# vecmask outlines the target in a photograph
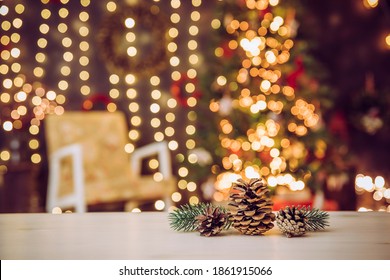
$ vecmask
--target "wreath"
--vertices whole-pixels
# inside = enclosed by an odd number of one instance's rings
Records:
[[[118,8],[116,12],[107,17],[103,22],[98,34],[98,43],[100,47],[100,52],[103,59],[108,66],[120,72],[127,73],[131,72],[141,74],[157,73],[166,68],[167,62],[166,38],[167,28],[165,17],[161,13],[155,6],[150,6],[142,4]],[[132,47],[136,48],[137,54],[132,56],[128,54],[128,49]],[[135,23],[134,26],[126,26],[126,20],[133,19]],[[131,32],[135,34],[136,38],[131,41],[127,38]]]
[[[198,88],[197,83],[198,85],[198,82],[196,78],[189,78],[185,73],[181,74],[181,78],[176,81],[173,82],[170,89],[172,95],[178,102],[181,106],[186,107],[188,106],[187,100],[191,97],[198,99],[202,96],[200,91],[195,89],[195,90],[192,94],[188,93],[185,89],[186,84],[189,83],[193,83],[195,86],[195,88]]]

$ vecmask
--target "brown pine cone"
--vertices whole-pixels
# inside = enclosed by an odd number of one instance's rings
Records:
[[[288,206],[278,211],[276,219],[276,222],[280,230],[288,237],[300,236],[305,234],[307,225],[307,219],[305,215],[306,211],[306,207],[296,207],[294,206],[290,207]]]
[[[272,202],[268,195],[269,191],[264,180],[255,178],[250,180],[248,183],[241,179],[234,183],[231,191],[230,198],[231,202],[229,204],[234,208],[231,212],[231,220],[233,223],[233,227],[240,231],[241,233],[249,235],[259,235],[264,233],[274,227],[273,221],[275,220],[275,215],[272,211]]]
[[[221,232],[221,231],[225,225],[227,220],[227,214],[220,211],[218,207],[213,209],[213,207],[208,207],[203,215],[199,215],[196,217],[197,229],[200,233],[200,235],[208,237],[216,235]]]

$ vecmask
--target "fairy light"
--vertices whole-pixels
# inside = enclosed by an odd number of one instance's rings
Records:
[[[363,4],[365,8],[370,9],[377,7],[379,3],[379,0],[363,0]]]
[[[246,56],[242,61],[241,68],[237,73],[236,80],[232,81],[223,76],[216,77],[215,83],[223,89],[228,85],[237,90],[237,86],[241,87],[240,96],[232,102],[253,114],[258,114],[265,110],[273,113],[275,118],[285,110],[286,104],[272,97],[276,95],[281,95],[293,105],[290,111],[292,118],[287,126],[288,130],[300,137],[304,136],[319,123],[320,117],[316,112],[315,106],[302,99],[295,100],[294,88],[287,86],[281,86],[279,80],[282,76],[279,65],[286,63],[290,57],[290,50],[295,43],[289,38],[293,33],[289,22],[267,10],[269,6],[277,6],[280,1],[275,0],[263,1],[246,1],[247,8],[264,13],[264,19],[257,25],[251,20],[240,20],[233,18],[225,18],[223,23],[217,19],[212,20],[211,25],[213,29],[225,28],[226,32],[237,37],[228,42],[228,47],[233,51],[240,47]],[[286,139],[279,139],[280,131],[285,129],[278,124],[272,117],[259,122],[255,128],[248,129],[247,138],[231,139],[230,135],[233,130],[233,125],[227,118],[220,121],[220,132],[221,146],[232,152],[221,160],[223,167],[226,171],[225,175],[234,174],[243,177],[250,178],[264,176],[272,188],[282,184],[294,191],[305,189],[305,182],[294,177],[288,172],[298,166],[298,159],[303,158],[305,154],[304,146],[298,142],[293,145]],[[260,166],[250,160],[243,160],[236,155],[243,152],[256,152],[269,156],[270,160],[268,166]],[[250,83],[251,79],[259,79],[259,92],[253,92],[244,85]],[[220,102],[212,100],[210,104],[210,110],[216,113],[221,110]],[[215,200],[220,201],[227,196],[222,192],[217,187]],[[215,56],[221,58],[224,54],[224,50],[221,46],[215,49]],[[220,186],[219,180],[226,181],[225,177],[219,176],[215,185]]]
[[[371,193],[374,201],[376,202],[375,207],[378,208],[374,210],[382,210],[390,212],[390,187],[383,176],[379,175],[374,178],[369,175],[359,174],[355,178],[355,190],[357,195],[362,195],[365,193]],[[367,208],[361,207],[358,211],[366,211]]]

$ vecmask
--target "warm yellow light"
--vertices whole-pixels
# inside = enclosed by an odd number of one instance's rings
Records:
[[[227,81],[226,77],[222,76],[219,76],[217,79],[217,83],[219,86],[223,86],[226,85]]]
[[[133,113],[138,112],[139,110],[139,104],[135,102],[131,102],[129,105],[129,111]]]
[[[155,203],[155,209],[158,210],[163,210],[165,208],[165,204],[164,201],[160,200],[157,200]]]
[[[197,74],[197,71],[194,69],[192,68],[188,70],[187,73],[188,78],[192,79],[196,78]]]
[[[170,28],[168,32],[168,35],[172,38],[176,38],[178,36],[179,32],[177,28]]]
[[[79,19],[83,22],[84,22],[88,21],[89,17],[89,14],[86,12],[84,11],[79,14]]]
[[[137,130],[132,129],[132,130],[129,131],[129,135],[128,133],[130,139],[134,141],[138,139],[139,139],[140,135],[139,131]],[[127,145],[131,145],[134,149],[134,145],[130,144]]]
[[[2,93],[0,96],[0,101],[4,103],[6,103],[10,102],[11,98],[10,94],[6,93]]]
[[[152,127],[154,128],[158,128],[161,124],[161,122],[159,118],[153,118],[150,122]]]
[[[158,113],[160,110],[160,106],[156,103],[152,103],[150,106],[150,111],[153,113]]]
[[[211,27],[214,29],[217,29],[221,27],[221,24],[220,20],[216,19],[213,19],[211,23]]]
[[[178,71],[173,71],[171,75],[172,80],[177,81],[181,78],[181,73]]]
[[[126,83],[130,85],[134,84],[136,81],[136,77],[132,74],[127,74],[125,78]]]
[[[187,105],[190,107],[195,107],[197,103],[197,99],[194,97],[189,97],[187,100]]]
[[[46,94],[47,99],[50,100],[54,100],[56,99],[56,95],[58,95],[53,91],[48,91]]]
[[[390,34],[386,36],[385,41],[388,47],[390,47]]]
[[[80,2],[83,7],[88,7],[90,4],[90,0],[81,0]]]
[[[7,50],[5,50],[1,52],[1,58],[4,60],[8,60],[11,56],[10,52]]]
[[[1,7],[0,5],[0,15],[4,16],[8,14],[9,10],[9,9],[6,5],[2,5]]]
[[[80,79],[84,81],[87,81],[88,80],[90,76],[89,72],[88,72],[84,70],[85,71],[81,71],[79,75]]]
[[[193,139],[189,139],[186,141],[186,145],[187,149],[188,149],[190,150],[195,148],[196,144],[194,140]]]
[[[152,76],[150,79],[150,81],[151,85],[156,86],[160,84],[160,78],[157,76]]]
[[[13,33],[11,36],[11,40],[13,43],[17,43],[19,42],[21,37],[20,34],[17,33]]]
[[[187,190],[190,192],[194,192],[197,188],[197,187],[196,183],[192,182],[188,182],[187,186]]]
[[[80,92],[83,93],[81,94],[85,96],[90,94],[91,90],[89,86],[85,85],[83,85],[82,87],[81,85]]]
[[[110,97],[114,99],[117,99],[118,98],[120,94],[118,89],[114,88],[110,90],[109,93]]]
[[[79,34],[84,37],[85,37],[89,34],[89,30],[88,27],[84,26],[83,26],[79,28]]]
[[[170,137],[174,135],[175,133],[175,132],[174,128],[170,127],[166,127],[164,132],[166,136]]]
[[[161,97],[161,91],[156,89],[151,92],[151,97],[156,100],[160,99]]]
[[[180,23],[180,15],[176,13],[175,13],[171,14],[171,15],[170,19],[172,23],[177,24],[179,21]]]
[[[64,23],[60,23],[57,28],[60,33],[64,33],[68,30],[68,26]]]
[[[375,177],[375,186],[378,188],[383,188],[385,184],[385,180],[384,177],[380,176],[376,176],[378,177]]]
[[[59,207],[55,207],[53,208],[51,213],[54,214],[58,215],[56,214],[62,214],[62,209]]]
[[[137,97],[137,92],[134,88],[130,88],[126,91],[126,95],[129,99],[133,99]]]
[[[178,192],[174,192],[171,197],[172,201],[177,202],[178,202],[182,199],[182,195]]]
[[[191,20],[194,21],[199,21],[200,19],[200,13],[197,11],[193,11],[191,14]]]
[[[132,46],[128,48],[127,51],[128,56],[133,57],[137,55],[137,49],[134,47]]]
[[[79,60],[80,65],[85,66],[87,66],[89,63],[89,58],[85,56],[81,56]]]
[[[363,3],[366,8],[374,8],[378,6],[379,1],[377,0],[363,0]]]
[[[189,34],[193,36],[196,36],[199,32],[199,28],[196,26],[191,26],[189,29]]]
[[[65,52],[63,56],[63,59],[68,62],[71,62],[73,59],[73,54],[70,52]]]
[[[109,12],[114,12],[117,8],[117,6],[115,2],[113,1],[111,1],[107,3],[106,8]]]
[[[9,151],[5,150],[6,151],[1,151],[0,155],[0,159],[3,161],[8,161],[10,159],[11,155]]]
[[[80,42],[79,46],[80,50],[85,51],[87,51],[89,48],[89,43],[85,41],[81,41],[83,42]]]
[[[177,49],[177,44],[173,42],[170,42],[167,46],[168,51],[172,52],[172,53],[176,51]]]
[[[51,14],[50,10],[46,9],[43,9],[41,12],[41,17],[44,19],[48,19],[51,15]]]
[[[13,127],[13,125],[11,121],[5,121],[3,124],[3,129],[6,131],[12,131]]]
[[[125,21],[125,26],[128,28],[133,28],[135,25],[135,20],[132,18],[127,18]]]
[[[171,7],[175,9],[179,8],[181,4],[180,0],[171,0]]]
[[[170,142],[169,140],[168,147],[171,151],[173,151],[177,150],[179,146],[177,141],[173,140],[171,140]]]
[[[111,84],[118,84],[119,82],[119,76],[115,74],[111,74],[113,75],[110,75],[109,80]]]
[[[170,123],[174,122],[176,118],[175,114],[174,114],[170,112],[171,113],[167,113],[165,117],[166,121]]]
[[[142,121],[140,117],[138,116],[133,116],[130,121],[133,126],[140,126]]]
[[[194,7],[198,7],[202,4],[202,0],[192,0],[192,4]]]
[[[197,41],[193,40],[191,40],[188,42],[188,46],[189,50],[193,50],[197,49],[198,45]]]
[[[271,85],[270,81],[266,80],[263,80],[261,83],[260,88],[263,92],[267,92],[270,89]]]
[[[64,80],[60,80],[62,81],[59,81],[58,85],[59,89],[64,90],[68,89],[69,84],[68,83],[68,82]]]
[[[60,14],[58,15],[62,18],[66,18],[69,14],[69,13],[68,9],[64,8],[61,8],[58,13]]]
[[[41,162],[41,156],[39,154],[35,153],[31,156],[31,159],[32,163],[37,164]]]
[[[48,33],[50,28],[49,29],[49,25],[45,24],[41,24],[39,28],[39,29],[42,34],[46,34]]]
[[[162,132],[156,132],[154,135],[154,137],[155,141],[159,142],[163,141],[165,136],[164,135]]]
[[[39,40],[38,38],[37,45],[41,48],[45,48],[47,45],[47,40],[44,38],[40,38]]]
[[[35,67],[33,71],[33,74],[37,77],[39,78],[43,76],[44,74],[45,73],[43,68],[39,67]]]
[[[114,103],[110,102],[107,106],[107,111],[111,112],[115,112],[117,109],[117,105]]]
[[[177,105],[177,101],[175,99],[171,98],[169,100],[168,98],[167,105],[169,108],[175,108]]]

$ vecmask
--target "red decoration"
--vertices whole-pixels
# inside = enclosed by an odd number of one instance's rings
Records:
[[[187,100],[191,97],[198,99],[201,97],[201,93],[197,88],[198,80],[195,78],[189,78],[186,73],[182,73],[180,79],[176,81],[173,82],[170,88],[171,93],[178,102],[178,103],[184,107],[188,106]],[[185,87],[187,83],[192,83],[196,86],[194,87],[196,88],[194,92],[190,94],[185,91]]]
[[[56,4],[62,4],[61,0],[49,0],[49,3]]]
[[[304,73],[304,65],[302,57],[297,57],[295,60],[296,70],[291,73],[287,76],[287,82],[289,86],[295,89],[297,88],[297,81],[300,76]]]
[[[97,104],[103,104],[106,109],[108,105],[108,104],[112,102],[112,100],[105,94],[101,94],[97,93],[99,94],[95,94],[83,101],[82,108],[85,111],[89,111],[93,109],[93,107]]]
[[[267,8],[263,10],[259,10],[258,13],[259,19],[262,20],[267,13],[271,13],[271,11],[270,7],[267,7]]]
[[[231,58],[234,54],[233,50],[229,48],[229,42],[226,41],[222,42],[222,43],[220,47],[222,48],[223,52],[223,57],[226,58]]]
[[[349,140],[349,136],[346,117],[344,113],[340,111],[336,111],[331,118],[328,125],[330,132],[334,135],[339,136],[342,140],[347,141]]]

